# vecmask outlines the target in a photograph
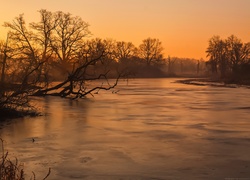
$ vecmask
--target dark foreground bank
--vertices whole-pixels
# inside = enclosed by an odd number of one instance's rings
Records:
[[[21,118],[21,117],[30,116],[34,117],[35,116],[39,116],[39,113],[34,110],[19,110],[11,108],[7,108],[3,107],[1,108],[0,109],[0,121],[8,119]]]

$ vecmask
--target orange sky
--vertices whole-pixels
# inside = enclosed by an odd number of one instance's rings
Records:
[[[90,29],[94,37],[106,38],[110,38],[121,41],[132,41],[136,46],[140,44],[142,40],[148,37],[157,38],[161,40],[165,49],[164,51],[165,55],[194,58],[202,58],[206,59],[205,51],[208,44],[208,39],[215,35],[220,35],[223,39],[233,34],[245,42],[250,42],[250,0],[42,0],[38,1],[32,0],[0,0],[0,10],[1,14],[0,19],[0,25],[7,21],[11,21],[17,16],[23,12],[27,22],[35,21],[39,21],[39,14],[36,10],[45,9],[52,11],[61,11],[68,12],[81,17],[90,24]],[[6,29],[0,26],[0,36],[3,40],[6,34]]]

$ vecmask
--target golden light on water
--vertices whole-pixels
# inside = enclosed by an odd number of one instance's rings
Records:
[[[102,92],[91,98],[75,101],[54,97],[39,98],[34,101],[43,108],[44,116],[36,117],[31,117],[15,120],[1,129],[1,136],[7,143],[8,150],[29,168],[25,172],[30,175],[33,170],[38,178],[42,179],[51,166],[52,172],[49,178],[66,180],[75,177],[82,179],[89,177],[96,179],[121,179],[125,177],[131,179],[174,179],[224,179],[228,176],[233,178],[240,174],[250,175],[249,142],[249,91],[245,88],[233,88],[202,86],[196,86],[174,83],[176,79],[166,78],[159,79],[136,79],[129,81],[129,87],[125,81],[119,85],[120,92],[116,94],[109,92]],[[31,142],[33,137],[35,141]]]

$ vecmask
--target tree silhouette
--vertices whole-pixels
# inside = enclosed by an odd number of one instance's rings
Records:
[[[241,64],[247,61],[249,54],[249,45],[247,44],[243,44],[240,39],[233,35],[232,35],[226,39],[228,58],[230,63],[230,67],[233,74],[234,75],[238,74],[239,73],[239,69]]]
[[[4,85],[5,81],[5,72],[7,61],[6,63],[7,59],[7,57],[8,47],[7,49],[8,45],[8,35],[5,44],[2,40],[0,43],[0,51],[1,57],[0,59],[2,59],[2,66],[1,75],[1,79],[0,81],[1,85]]]
[[[211,67],[211,71],[214,73],[218,73],[219,71],[221,79],[222,78],[235,77],[240,76],[242,67],[247,65],[249,63],[250,47],[249,43],[242,43],[242,41],[232,34],[231,36],[224,40],[217,36],[213,36],[209,41],[209,45],[207,49],[207,55],[210,59],[208,63],[209,63]]]
[[[142,44],[139,45],[139,47],[138,52],[140,57],[145,60],[147,65],[152,65],[150,64],[156,63],[162,60],[163,59],[163,55],[162,53],[163,49],[162,44],[159,40],[159,39],[152,38],[148,38],[143,40]]]
[[[132,56],[136,55],[136,50],[137,50],[133,44],[134,43],[130,42],[118,41],[120,42],[116,42],[116,46],[115,55],[118,62],[122,63],[126,63],[126,61],[130,59]]]
[[[117,78],[111,84],[108,78],[110,71],[109,63],[112,62],[111,47],[112,43],[107,40],[86,41],[86,38],[91,34],[87,27],[90,26],[79,17],[75,17],[68,13],[64,13],[60,11],[54,13],[43,9],[39,11],[41,18],[39,22],[26,25],[24,15],[20,15],[11,22],[7,22],[3,25],[9,29],[8,38],[8,45],[1,44],[1,79],[0,102],[0,108],[10,108],[15,109],[29,107],[28,96],[33,95],[41,96],[42,95],[54,95],[63,97],[80,98],[84,97],[94,91],[102,89],[107,90],[113,88],[117,85],[118,81],[122,74],[118,72],[114,77]],[[100,84],[95,86],[87,86],[88,82],[101,79]],[[3,87],[3,83],[5,76],[8,83]],[[60,80],[58,83],[52,82],[56,80]]]

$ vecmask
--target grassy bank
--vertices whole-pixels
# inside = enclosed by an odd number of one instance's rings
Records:
[[[4,142],[1,138],[0,141],[2,145],[2,155],[0,161],[0,179],[3,180],[25,180],[27,175],[25,175],[23,165],[19,162],[17,158],[14,158],[14,160],[12,160],[9,158],[9,154],[7,150],[5,153],[4,144],[3,146]],[[33,171],[32,174],[30,178],[28,178],[28,179],[33,180],[37,179],[36,178],[35,174]],[[47,174],[43,179],[43,180],[47,179],[50,174],[50,167],[49,170]]]

